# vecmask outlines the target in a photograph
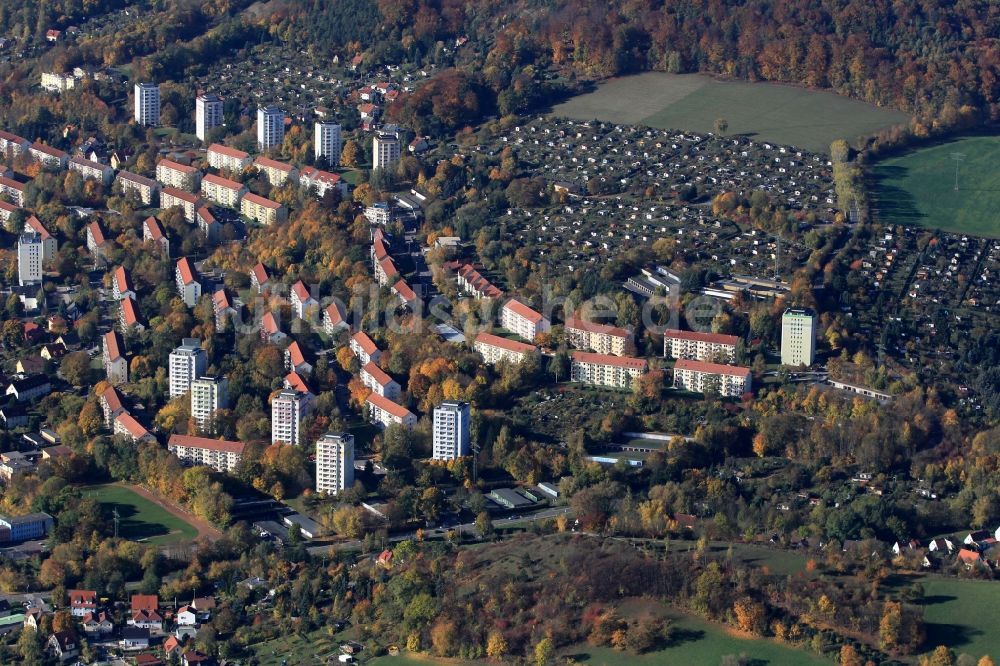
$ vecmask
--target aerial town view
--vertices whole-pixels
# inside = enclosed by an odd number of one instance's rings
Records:
[[[984,0],[493,0],[0,0],[0,666],[445,666],[992,666],[1000,657],[1000,11]]]

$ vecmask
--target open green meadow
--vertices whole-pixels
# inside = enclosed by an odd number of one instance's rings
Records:
[[[116,506],[120,515],[119,535],[128,539],[162,545],[192,540],[198,535],[197,529],[160,506],[142,497],[124,486],[109,484],[86,488],[84,492],[90,494],[110,509]]]
[[[877,222],[907,225],[915,225],[980,236],[1000,238],[1000,137],[974,136],[938,144],[884,160],[873,167],[873,212]],[[956,165],[958,169],[959,190],[955,189]]]
[[[991,581],[965,580],[946,578],[929,577],[919,580],[924,589],[923,607],[927,639],[925,644],[930,648],[939,645],[947,645],[958,654],[966,653],[978,660],[984,655],[989,655],[996,661],[1000,656],[1000,634],[996,599],[1000,596],[1000,583]]]
[[[759,140],[791,145],[817,152],[827,152],[832,141],[840,138],[851,140],[909,120],[905,113],[875,106],[832,93],[778,84],[718,80],[702,74],[672,74],[653,72],[614,79],[598,85],[595,91],[577,96],[555,107],[552,114],[583,120],[600,120],[618,123],[703,132],[713,131],[716,118],[725,118],[728,122],[727,134],[748,134]]]

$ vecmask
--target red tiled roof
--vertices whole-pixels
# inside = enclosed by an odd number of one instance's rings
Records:
[[[131,596],[131,611],[146,610],[156,611],[158,608],[158,595],[135,594]]]
[[[30,143],[24,138],[9,132],[0,130],[0,139],[10,142],[12,142],[21,144]]]
[[[122,403],[118,391],[113,386],[109,386],[101,395],[101,396],[107,405],[110,411],[114,412],[122,408]]]
[[[258,285],[263,285],[269,281],[269,277],[266,269],[262,263],[257,263],[252,270],[252,275],[256,278]]]
[[[179,199],[187,203],[193,204],[197,204],[201,198],[198,195],[172,187],[164,187],[161,192],[161,197],[171,197]]]
[[[118,333],[114,331],[110,331],[104,335],[104,339],[105,347],[108,352],[108,356],[111,361],[114,361],[122,357],[120,339]]]
[[[645,370],[648,365],[645,359],[625,357],[580,351],[573,351],[571,357],[573,362],[613,366],[631,369],[636,369]]]
[[[395,266],[391,258],[392,257],[385,257],[379,261],[379,265],[386,278],[396,275],[398,275],[398,271]]]
[[[385,258],[388,257],[388,253],[385,247],[384,241],[381,237],[377,237],[374,239],[373,246],[376,260],[380,261]]]
[[[97,170],[103,171],[109,168],[108,166],[85,158],[81,156],[76,156],[70,159],[71,163]]]
[[[230,453],[242,454],[245,447],[244,443],[235,441],[219,440],[209,438],[183,435],[173,434],[169,437],[168,446],[182,446],[190,448],[197,448]]]
[[[9,188],[23,193],[25,188],[25,184],[20,182],[4,176],[0,176],[0,185],[4,188]]]
[[[197,217],[206,225],[210,225],[215,223],[215,219],[210,210],[208,206],[201,206],[196,212]]]
[[[100,227],[96,221],[92,221],[88,226],[88,228],[95,242],[98,246],[102,245],[106,242],[104,237],[103,232]]]
[[[304,303],[311,298],[307,286],[300,280],[293,285],[291,290],[297,297],[300,303]]]
[[[352,338],[364,352],[370,356],[379,350],[375,344],[367,334],[363,331],[357,331],[352,337]]]
[[[67,596],[69,597],[71,606],[88,605],[96,603],[97,595],[96,591],[86,590],[72,589],[67,591]]]
[[[410,411],[401,405],[393,401],[383,397],[375,393],[371,393],[365,401],[372,404],[381,410],[387,412],[397,418],[404,419],[413,414]]]
[[[124,266],[120,266],[116,268],[113,277],[119,293],[124,293],[128,291],[134,291],[130,278]]]
[[[26,226],[36,233],[38,233],[42,238],[44,240],[51,238],[52,236],[35,215],[30,215],[26,221]]]
[[[253,193],[247,193],[243,198],[244,201],[249,201],[254,204],[270,209],[277,209],[281,207],[281,204],[275,202],[260,196]]]
[[[157,183],[155,180],[123,170],[118,172],[118,177],[125,180],[131,181],[144,186],[152,188],[156,187]]]
[[[291,389],[300,393],[311,393],[309,386],[301,376],[296,372],[292,371],[285,376],[284,381],[285,385]]]
[[[517,353],[533,353],[537,351],[537,347],[533,345],[512,340],[488,333],[481,333],[475,338],[475,343],[479,343],[500,348]]]
[[[400,279],[393,285],[392,289],[401,298],[408,303],[416,300],[416,295],[412,288],[402,279]]]
[[[248,153],[217,143],[213,143],[208,147],[208,152],[218,153],[218,154],[233,158],[243,160],[249,157]]]
[[[0,200],[0,210],[6,211],[8,213],[12,213],[18,211],[19,207],[13,204]]]
[[[344,321],[343,316],[338,305],[336,303],[332,303],[324,310],[329,318],[332,325],[336,325]]]
[[[715,344],[736,345],[740,339],[737,336],[713,333],[690,331],[685,331],[674,329],[667,329],[664,334],[664,338],[678,339]]]
[[[362,369],[365,373],[372,377],[380,386],[387,386],[393,379],[373,362],[369,361]]]
[[[136,325],[139,321],[134,299],[130,296],[121,301],[121,307],[125,324],[128,326]]]
[[[613,337],[626,338],[630,335],[629,331],[623,328],[592,322],[589,322],[575,316],[572,316],[565,321],[565,328],[608,335]]]
[[[264,332],[270,335],[280,332],[280,330],[276,322],[276,320],[272,312],[268,311],[262,316],[261,326]]]
[[[157,167],[163,166],[165,168],[177,171],[189,175],[196,173],[197,169],[191,166],[182,164],[168,159],[162,159],[157,163]]]
[[[149,434],[148,430],[141,425],[138,421],[127,412],[122,412],[116,417],[116,421],[121,424],[132,437],[136,439],[140,439],[148,436]]]
[[[214,304],[217,309],[222,310],[232,307],[229,298],[224,289],[218,289],[213,295]]]
[[[750,369],[745,367],[736,366],[686,359],[679,359],[675,365],[675,369],[688,370],[698,372],[747,378],[750,374]]]
[[[202,187],[204,190],[204,183],[208,183],[231,190],[239,190],[243,188],[243,184],[236,181],[212,174],[206,174],[202,180]]]
[[[158,241],[164,238],[163,230],[158,221],[155,217],[149,216],[144,222],[145,227],[154,241]]]
[[[513,312],[517,315],[533,323],[539,323],[543,318],[543,316],[526,305],[514,298],[511,298],[503,307]]]
[[[58,158],[66,157],[68,154],[63,151],[50,146],[36,141],[30,145],[30,149]]]
[[[254,165],[260,168],[277,169],[290,174],[295,168],[294,166],[263,156],[259,156],[254,160]]]
[[[304,180],[309,180],[321,182],[330,185],[336,185],[341,179],[340,175],[312,167],[303,167],[300,172],[300,177]]]
[[[293,341],[286,351],[288,352],[290,362],[293,369],[305,363],[304,355],[297,341]]]
[[[182,257],[177,262],[176,266],[180,273],[183,284],[187,285],[194,282],[194,271],[187,257]]]

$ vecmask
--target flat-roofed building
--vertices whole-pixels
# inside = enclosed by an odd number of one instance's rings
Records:
[[[316,121],[314,128],[314,154],[316,163],[331,166],[339,166],[341,153],[341,126],[337,123],[330,121]]]
[[[203,376],[195,379],[191,382],[190,393],[191,402],[190,411],[191,418],[197,423],[199,430],[206,433],[212,433],[216,431],[215,417],[217,410],[228,408],[228,381],[223,377]]]
[[[142,82],[134,84],[134,118],[136,123],[143,126],[154,127],[160,125],[161,101],[160,90],[157,84],[149,82]]]
[[[737,397],[752,390],[751,372],[749,368],[688,359],[681,359],[676,362],[674,369],[674,387],[698,393],[715,392],[726,397]]]
[[[647,372],[649,363],[644,359],[579,351],[574,351],[571,355],[571,381],[584,383],[592,385],[619,388],[631,388],[635,379]]]
[[[664,356],[668,358],[681,359],[690,359],[706,361],[730,363],[735,362],[737,345],[740,340],[737,336],[713,333],[667,329],[664,334]]]
[[[196,136],[205,143],[207,135],[210,130],[223,124],[223,99],[216,94],[211,93],[200,94],[196,99]]]
[[[354,484],[354,436],[348,433],[326,433],[316,442],[316,492],[335,495],[345,490],[352,488]]]
[[[188,392],[193,381],[205,373],[207,365],[207,360],[198,338],[184,338],[181,345],[172,351],[169,356],[168,366],[169,374],[169,395],[171,399],[181,396]]]
[[[470,409],[469,403],[457,401],[445,401],[439,407],[435,408],[433,416],[433,436],[432,457],[436,460],[450,460],[469,455],[471,450]]]
[[[279,442],[292,445],[298,445],[302,443],[302,421],[308,415],[313,402],[308,394],[289,389],[281,390],[271,401],[271,440],[272,444]]]
[[[787,308],[782,315],[781,344],[781,365],[796,366],[808,366],[813,364],[815,356],[816,316],[812,310],[800,308]]]

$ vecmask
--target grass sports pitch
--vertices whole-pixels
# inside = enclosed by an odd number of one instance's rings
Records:
[[[194,539],[198,533],[197,529],[160,506],[144,498],[127,488],[119,485],[110,484],[86,488],[83,492],[94,497],[110,511],[112,507],[117,507],[120,516],[119,535],[124,538],[159,545],[175,543]]]
[[[973,136],[934,145],[884,160],[873,168],[872,198],[874,217],[877,222],[930,227],[952,232],[1000,238],[1000,137]],[[959,189],[955,189],[957,167]]]
[[[851,141],[886,127],[907,122],[908,116],[901,112],[882,108],[825,91],[815,91],[788,85],[717,80],[701,74],[671,74],[654,72],[614,79],[599,85],[595,91],[577,96],[555,107],[552,114],[582,120],[600,120],[618,123],[703,132],[713,131],[716,118],[725,118],[728,122],[727,134],[749,134],[759,140],[791,145],[826,154],[833,140],[841,138]]]

